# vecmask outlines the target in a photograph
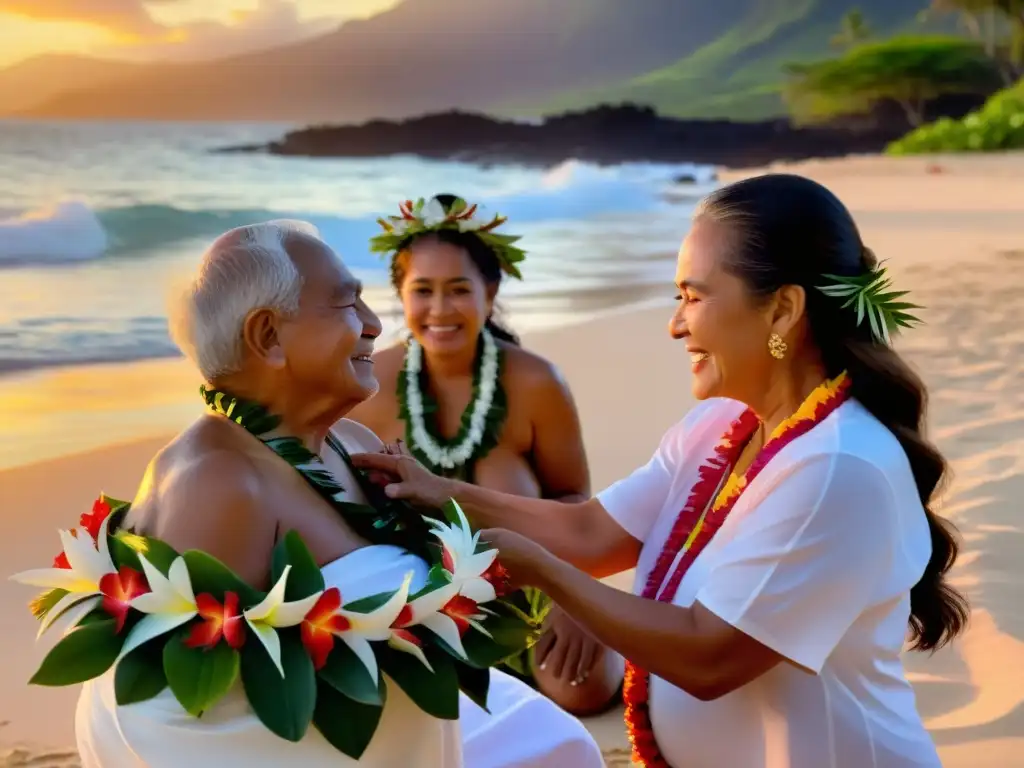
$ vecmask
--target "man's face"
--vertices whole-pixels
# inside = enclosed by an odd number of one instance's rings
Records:
[[[379,387],[371,358],[375,341],[382,331],[380,320],[361,298],[362,286],[329,247],[315,239],[303,236],[293,236],[286,245],[304,281],[298,311],[293,317],[281,319],[277,326],[280,358],[289,381],[297,390],[310,397],[344,400],[354,405],[374,395]]]

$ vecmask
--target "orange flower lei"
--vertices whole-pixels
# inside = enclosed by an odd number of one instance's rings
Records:
[[[641,597],[671,603],[685,574],[726,519],[745,489],[779,451],[822,421],[849,397],[850,378],[844,372],[834,379],[825,382],[813,391],[796,412],[775,429],[754,461],[745,473],[738,476],[731,471],[743,448],[759,426],[759,418],[749,409],[734,421],[698,474],[698,479],[647,579]],[[671,768],[657,745],[649,714],[649,673],[627,661],[624,682],[625,719],[634,764],[648,768]],[[666,582],[671,567],[679,552],[683,553],[678,565]],[[731,472],[723,486],[722,481],[726,472]],[[721,485],[721,490],[712,502],[712,496]]]

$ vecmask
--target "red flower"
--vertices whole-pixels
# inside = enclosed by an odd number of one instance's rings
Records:
[[[454,620],[459,632],[460,636],[465,634],[470,627],[470,619],[474,619],[480,616],[478,612],[476,602],[462,595],[456,595],[442,607],[441,612]]]
[[[127,566],[121,566],[119,572],[105,574],[100,580],[98,585],[103,596],[101,607],[116,620],[115,632],[120,633],[124,626],[131,602],[136,597],[149,592],[149,587],[142,573]]]
[[[87,530],[94,541],[98,540],[100,531],[103,523],[112,511],[110,505],[101,497],[94,501],[92,511],[81,515],[79,525]],[[62,552],[53,560],[53,567],[60,569],[70,569],[71,567],[67,559],[66,554]],[[77,529],[72,529],[71,534],[77,537]]]
[[[66,553],[62,551],[58,556],[56,556],[53,562],[53,568],[66,569],[70,570],[71,566],[67,558]],[[71,529],[70,534],[77,539],[77,529]]]
[[[207,592],[196,596],[196,604],[199,614],[203,621],[193,627],[184,644],[191,648],[213,648],[223,638],[231,648],[240,649],[244,643],[245,637],[242,616],[239,610],[239,596],[231,591],[225,593],[223,605]]]
[[[348,619],[337,613],[343,603],[339,588],[331,587],[323,592],[317,601],[307,614],[300,626],[301,639],[305,648],[310,655],[316,670],[322,669],[334,645],[334,635],[348,629],[350,625]]]
[[[80,525],[86,529],[90,534],[95,542],[98,540],[99,535],[102,524],[111,513],[111,506],[101,497],[94,502],[91,513],[81,514],[80,521]]]
[[[399,640],[404,641],[418,648],[423,646],[423,641],[407,628],[414,619],[413,611],[410,605],[406,604],[401,610],[391,626],[393,637]]]
[[[496,558],[488,569],[482,574],[482,578],[493,586],[497,597],[503,597],[511,593],[512,591],[510,574],[497,558]]]
[[[445,570],[452,574],[455,574],[455,566],[454,559],[447,547],[442,547],[442,565]]]

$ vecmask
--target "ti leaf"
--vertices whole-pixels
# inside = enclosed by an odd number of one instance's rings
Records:
[[[321,591],[326,587],[322,573],[315,560],[299,534],[295,531],[289,531],[277,544],[272,552],[271,577],[272,583],[277,583],[287,566],[292,566],[286,583],[285,600],[296,601]]]
[[[104,619],[79,626],[69,632],[52,648],[30,680],[30,684],[57,687],[77,684],[96,678],[110,669],[120,652],[124,639],[124,634],[115,634],[115,620]]]
[[[455,660],[448,654],[438,648],[428,645],[424,647],[423,652],[434,671],[430,671],[414,656],[382,645],[376,649],[381,668],[422,711],[438,719],[457,720],[459,716],[459,681],[455,666]]]
[[[117,663],[114,680],[115,698],[118,705],[122,706],[149,700],[161,693],[169,685],[163,664],[163,639],[158,639],[144,644],[129,653]]]
[[[167,640],[163,648],[163,667],[169,687],[182,707],[191,715],[198,717],[208,710],[228,692],[237,680],[239,673],[239,653],[222,641],[211,649],[191,648],[184,643],[190,631],[188,627],[182,627]]]
[[[455,665],[460,689],[472,701],[490,714],[487,703],[490,679],[490,668],[479,668],[456,661]]]
[[[383,707],[360,703],[345,696],[325,681],[321,680],[316,691],[316,702],[313,723],[317,729],[331,745],[354,760],[359,760],[373,739],[383,712]],[[383,680],[380,680],[380,697],[383,701],[386,697],[386,690]]]
[[[263,599],[263,594],[249,585],[219,560],[203,552],[196,550],[189,550],[182,555],[186,563],[195,594],[209,593],[221,599],[225,592],[230,591],[238,594],[243,606],[255,605]]]
[[[348,645],[340,640],[336,640],[333,648],[327,658],[327,663],[317,672],[320,680],[327,683],[336,690],[355,701],[367,705],[382,706],[384,702],[380,692],[385,690],[381,683],[379,674],[376,680],[371,677],[367,669]]]
[[[302,644],[298,631],[290,629],[279,632],[283,677],[262,644],[257,642],[247,643],[242,650],[241,672],[242,680],[249,703],[259,719],[267,728],[282,738],[294,742],[300,741],[306,733],[314,714],[317,696],[317,684],[312,660]]]

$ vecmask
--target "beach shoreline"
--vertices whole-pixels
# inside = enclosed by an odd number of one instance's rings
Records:
[[[823,181],[853,210],[866,242],[889,267],[898,286],[912,290],[925,324],[901,337],[896,344],[928,384],[931,396],[930,435],[949,458],[955,477],[939,508],[960,528],[963,547],[954,582],[968,593],[974,610],[968,635],[935,655],[907,654],[906,662],[922,714],[947,768],[1013,768],[1024,765],[1024,690],[1018,672],[1024,668],[1024,612],[1019,611],[1019,591],[1024,584],[1024,529],[1016,501],[1024,496],[1024,340],[1019,318],[1024,281],[1024,154],[998,156],[914,158],[863,157],[772,166],[771,170],[793,170]],[[14,448],[0,450],[0,495],[5,501],[8,530],[0,559],[10,573],[50,561],[56,547],[56,527],[70,525],[100,491],[130,498],[150,457],[169,436],[201,412],[197,375],[180,359],[29,372],[0,378],[0,410],[9,415]],[[670,308],[659,300],[659,306],[613,311],[562,327],[524,334],[524,345],[555,362],[569,381],[580,412],[595,490],[646,462],[663,432],[691,407],[687,356],[664,330]],[[36,630],[25,608],[32,591],[0,581],[0,651],[7,662],[0,669],[0,766],[72,767],[74,690],[31,688],[24,684],[46,650],[32,641]],[[630,765],[619,712],[587,721],[605,750],[609,767]],[[40,435],[59,427],[66,434],[54,444],[41,446]],[[759,171],[721,171],[723,182]],[[629,587],[629,573],[616,577],[618,586]]]

